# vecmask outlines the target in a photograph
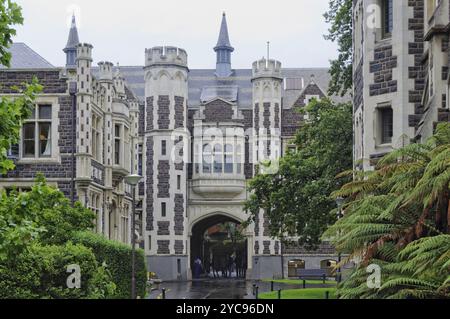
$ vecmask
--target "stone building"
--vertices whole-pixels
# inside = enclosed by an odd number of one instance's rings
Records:
[[[354,119],[355,141],[354,151],[355,167],[363,169],[371,169],[380,158],[394,149],[415,141],[423,141],[432,134],[437,123],[450,121],[449,104],[449,52],[450,9],[448,0],[418,0],[404,1],[382,0],[353,0],[354,54],[353,60],[354,72]]]
[[[136,192],[138,196],[138,233],[147,258],[149,270],[166,280],[186,280],[192,277],[191,267],[194,257],[202,256],[202,241],[207,230],[220,223],[229,222],[240,224],[249,219],[242,206],[248,197],[247,183],[256,173],[256,164],[271,159],[273,164],[265,173],[276,173],[276,160],[293,147],[291,140],[304,119],[298,111],[314,98],[324,98],[329,80],[328,69],[282,68],[281,62],[263,58],[257,61],[248,69],[234,69],[231,62],[234,49],[229,38],[226,18],[224,14],[217,45],[213,48],[218,60],[214,69],[189,69],[187,52],[181,48],[163,46],[145,49],[145,65],[116,67],[108,62],[92,63],[92,45],[78,43],[78,35],[74,21],[66,48],[67,64],[64,68],[55,68],[22,43],[12,46],[13,61],[11,69],[0,69],[0,94],[12,95],[11,85],[20,83],[36,75],[46,89],[37,99],[37,113],[24,125],[21,144],[10,151],[18,167],[0,179],[0,187],[29,187],[36,172],[43,172],[50,182],[97,212],[97,231],[112,239],[130,242],[130,226],[131,188],[122,181],[126,175],[137,172],[144,177]],[[316,268],[327,267],[338,258],[332,247],[325,242],[316,252],[309,252],[299,247],[285,247],[283,259],[281,243],[269,237],[267,220],[262,211],[255,222],[245,230],[247,277],[256,279],[281,276],[282,267],[286,274],[294,274],[297,267]]]
[[[37,77],[44,88],[42,93],[37,97],[36,108],[31,118],[25,122],[21,134],[21,144],[12,147],[9,155],[16,162],[16,169],[0,178],[0,187],[9,189],[14,187],[22,191],[31,187],[38,172],[42,172],[50,184],[56,186],[70,198],[79,201],[97,214],[96,231],[103,234],[108,238],[130,244],[131,223],[131,188],[123,182],[123,178],[131,172],[137,172],[139,101],[127,87],[123,78],[118,70],[114,71],[111,62],[100,62],[98,66],[98,76],[92,76],[92,45],[79,43],[77,28],[74,19],[67,44],[64,50],[67,57],[66,67],[60,68],[54,67],[24,44],[16,43],[11,48],[12,60],[11,69],[0,69],[0,95],[13,97],[18,92],[12,88]]]

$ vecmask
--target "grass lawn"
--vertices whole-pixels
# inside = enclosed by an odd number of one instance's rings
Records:
[[[325,299],[325,295],[326,291],[330,291],[330,299],[336,299],[336,288],[308,288],[306,289],[286,290],[282,291],[281,299]],[[259,299],[278,299],[278,292],[277,291],[264,293],[259,294]]]
[[[303,284],[303,280],[298,280],[288,279],[280,280],[266,279],[262,281],[265,282],[269,282],[269,284],[272,280],[275,283],[287,284],[296,285],[301,285]],[[321,285],[323,284],[323,280],[306,280],[306,284],[309,285]],[[336,285],[337,282],[335,281],[326,280],[325,283],[326,284],[332,285]]]

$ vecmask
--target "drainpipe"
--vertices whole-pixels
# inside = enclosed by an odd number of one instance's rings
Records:
[[[76,149],[76,100],[77,86],[77,82],[71,81],[69,84],[69,92],[71,99],[71,105],[72,115],[71,122],[72,128],[71,162],[71,204],[73,208],[75,204],[75,185],[76,163],[75,155]]]

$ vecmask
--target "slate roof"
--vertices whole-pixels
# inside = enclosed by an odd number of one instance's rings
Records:
[[[44,69],[53,68],[55,67],[33,50],[23,43],[13,43],[8,50],[12,55],[11,64],[10,69]],[[0,69],[5,69],[5,67],[0,64]]]
[[[70,28],[70,30],[68,40],[65,49],[72,49],[76,48],[79,43],[79,37],[77,28],[76,23],[76,19],[74,15],[72,18],[71,30]]]
[[[216,88],[222,86],[232,88],[232,93],[234,97],[234,90],[237,89],[237,103],[240,108],[251,108],[252,104],[252,82],[251,84],[252,73],[252,69],[235,69],[233,75],[228,78],[222,78],[218,79],[215,75],[216,69],[191,69],[189,75],[188,83],[189,89],[189,108],[199,107],[203,91],[204,94],[211,92],[211,89],[204,90],[207,88]],[[330,78],[327,68],[287,68],[282,70],[282,76],[285,78],[303,78],[305,86],[308,85],[312,74],[314,77],[314,81],[326,94]],[[135,93],[139,100],[144,101],[145,92],[144,71],[142,66],[121,66],[120,69],[122,75],[125,79],[129,88]],[[288,109],[294,104],[300,95],[302,90],[284,90],[283,97],[283,106]],[[349,97],[332,97],[336,102],[349,101]],[[97,73],[96,68],[93,73]]]
[[[227,24],[226,18],[226,14],[224,13],[223,12],[222,24],[221,22],[221,27],[217,44],[215,49],[223,48],[227,48],[232,49],[231,43],[230,42]]]

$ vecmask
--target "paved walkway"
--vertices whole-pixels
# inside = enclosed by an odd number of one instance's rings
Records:
[[[226,299],[230,300],[245,299],[255,299],[253,292],[253,284],[256,284],[259,288],[260,293],[271,291],[271,286],[270,282],[263,282],[247,281],[235,279],[202,279],[191,282],[172,282],[162,283],[159,290],[155,290],[150,294],[149,299],[162,299],[162,293],[161,289],[166,288],[166,299]],[[302,287],[298,285],[291,285],[274,283],[274,290],[283,289],[283,290],[292,289],[298,289]],[[313,285],[317,288],[321,287],[323,285]]]

